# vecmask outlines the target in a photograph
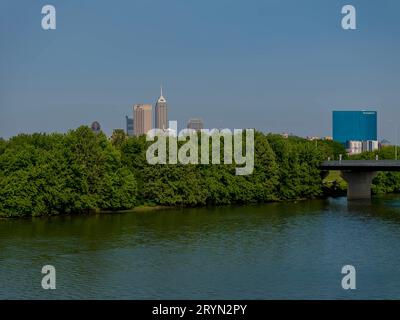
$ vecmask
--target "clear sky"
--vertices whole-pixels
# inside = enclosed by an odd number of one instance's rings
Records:
[[[21,132],[61,132],[98,120],[108,135],[115,128],[125,128],[125,114],[131,115],[133,103],[156,103],[161,82],[169,105],[169,118],[183,128],[190,117],[202,117],[207,128],[245,128],[252,127],[268,132],[288,132],[300,135],[331,136],[331,111],[335,109],[373,109],[379,112],[379,137],[394,141],[394,125],[400,117],[400,0],[240,0],[117,0],[113,1],[87,0],[0,0],[0,136],[7,138]],[[55,5],[57,12],[57,30],[44,32],[41,27],[41,7],[46,4]],[[348,3],[357,8],[357,30],[344,31],[341,27],[341,8]]]

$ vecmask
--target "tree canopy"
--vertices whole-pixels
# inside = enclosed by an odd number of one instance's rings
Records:
[[[29,216],[63,214],[76,214],[94,211],[131,209],[138,205],[188,206],[239,204],[311,198],[323,195],[323,186],[321,173],[317,166],[324,159],[345,153],[343,148],[331,141],[310,141],[295,137],[284,138],[280,135],[266,134],[255,131],[254,170],[251,175],[239,176],[235,174],[236,164],[223,164],[223,155],[224,139],[221,140],[221,164],[165,164],[150,165],[146,160],[146,151],[151,142],[146,141],[145,136],[128,138],[122,130],[116,130],[109,140],[102,132],[97,134],[87,127],[83,126],[64,134],[21,134],[6,141],[0,138],[0,214],[4,216]]]

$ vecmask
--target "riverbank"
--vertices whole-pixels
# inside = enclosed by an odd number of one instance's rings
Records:
[[[11,219],[13,220],[20,219],[24,220],[34,218],[41,218],[61,216],[90,216],[106,214],[115,214],[136,213],[140,213],[175,210],[190,209],[207,209],[230,208],[234,207],[237,208],[249,206],[257,206],[266,204],[281,203],[290,203],[303,202],[309,200],[325,199],[323,198],[318,198],[310,199],[304,198],[302,199],[294,199],[282,201],[273,201],[261,203],[250,203],[234,204],[216,205],[194,206],[171,206],[149,205],[141,205],[130,209],[116,210],[104,210],[100,209],[96,210],[90,210],[76,214],[77,213],[68,213],[46,214],[42,214],[31,216],[8,216],[0,213],[0,220],[6,220]]]
[[[107,214],[141,213],[163,211],[170,211],[186,209],[210,209],[237,208],[249,206],[257,206],[271,204],[294,204],[299,202],[303,202],[311,200],[325,200],[330,197],[335,198],[343,195],[331,193],[335,195],[328,195],[319,197],[311,198],[302,198],[296,199],[280,200],[265,202],[256,202],[236,204],[213,205],[195,206],[172,206],[150,205],[140,205],[136,207],[130,209],[116,210],[104,210],[100,209],[96,210],[89,210],[85,212],[78,213],[69,213],[39,214],[32,216],[17,216],[13,215],[9,216],[0,213],[0,220],[4,220],[13,219],[13,220],[20,219],[24,220],[34,218],[41,218],[61,216],[89,216]]]
[[[71,213],[44,214],[37,215],[33,216],[8,216],[0,213],[0,219],[22,219],[39,218],[43,217],[66,216],[85,216],[107,214],[119,214],[137,212],[150,212],[162,210],[177,209],[177,207],[173,207],[154,205],[140,205],[142,206],[135,207],[131,209],[117,210],[101,210],[103,209],[95,210],[89,210],[85,212],[77,214]]]
[[[164,206],[156,205],[141,205],[131,209],[117,210],[99,210],[98,213],[103,214],[121,213],[138,212],[145,212],[161,210],[176,209],[177,207]]]
[[[17,216],[13,215],[7,215],[0,213],[0,220],[15,219],[20,219],[41,218],[59,216],[84,216],[108,214],[140,213],[163,211],[171,211],[183,209],[204,209],[233,208],[237,208],[249,206],[257,206],[267,204],[279,203],[284,204],[291,204],[314,200],[326,200],[329,198],[335,198],[346,197],[347,188],[347,184],[340,175],[340,171],[331,171],[323,181],[322,195],[318,197],[308,198],[302,198],[270,201],[266,202],[256,202],[215,205],[214,204],[208,205],[186,206],[171,206],[147,204],[143,204],[129,209],[117,210],[108,210],[104,209],[88,210],[84,212],[76,213],[57,213],[49,214],[47,213],[32,215]],[[399,193],[380,193],[373,196],[383,196],[394,197],[399,196]]]

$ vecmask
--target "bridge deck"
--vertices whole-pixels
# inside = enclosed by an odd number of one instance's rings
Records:
[[[321,164],[320,167],[321,170],[340,170],[363,171],[400,171],[400,160],[343,160],[341,161],[326,161]]]

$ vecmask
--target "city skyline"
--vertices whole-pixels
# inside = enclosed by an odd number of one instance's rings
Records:
[[[95,120],[100,122],[104,131],[110,136],[113,129],[124,127],[124,117],[135,101],[153,101],[156,94],[155,86],[162,82],[168,89],[168,100],[174,108],[168,117],[183,125],[193,116],[202,118],[209,128],[243,128],[252,127],[264,132],[289,132],[301,136],[329,136],[331,129],[330,110],[355,110],[372,108],[380,113],[379,136],[395,142],[395,124],[389,121],[400,116],[398,83],[400,75],[400,46],[396,40],[400,30],[400,23],[396,14],[400,9],[400,4],[395,1],[387,1],[383,10],[379,1],[351,1],[357,9],[357,31],[344,31],[340,26],[342,2],[318,3],[307,0],[300,7],[293,1],[254,1],[250,4],[242,2],[231,4],[225,1],[196,4],[171,0],[168,5],[159,0],[151,3],[121,1],[117,10],[110,10],[109,1],[99,1],[94,5],[54,0],[58,15],[57,31],[43,31],[40,26],[40,6],[34,3],[17,1],[0,3],[0,19],[6,28],[2,28],[0,40],[0,137],[8,138],[19,133],[46,132],[64,132]],[[13,19],[6,12],[18,12],[21,19]],[[148,16],[154,17],[154,23],[150,27],[145,23]],[[163,23],[165,15],[173,17],[167,25]]]

